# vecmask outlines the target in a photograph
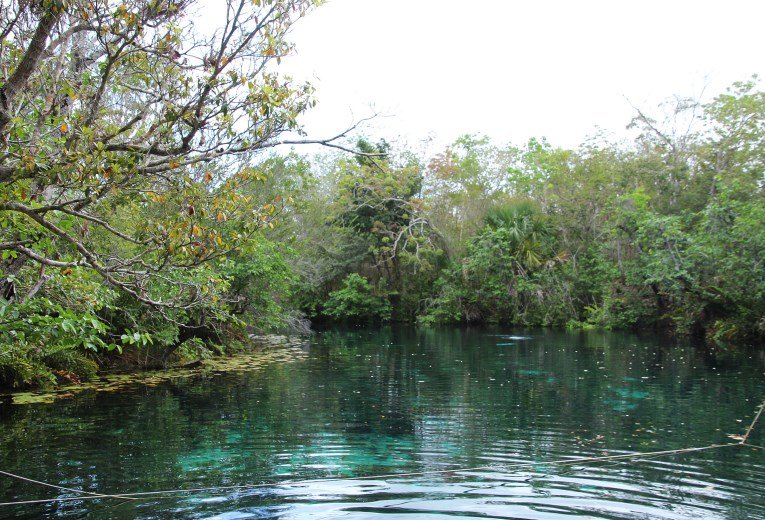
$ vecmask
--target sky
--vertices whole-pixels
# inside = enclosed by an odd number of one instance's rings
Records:
[[[575,147],[597,132],[622,139],[635,108],[654,114],[660,101],[675,95],[709,98],[722,92],[734,81],[749,79],[755,72],[765,77],[765,1],[595,0],[330,0],[294,25],[290,38],[296,45],[296,53],[283,61],[281,69],[297,79],[310,81],[315,87],[319,105],[301,119],[310,137],[320,138],[335,134],[357,120],[375,113],[380,115],[364,127],[365,135],[440,148],[466,133],[486,134],[498,143],[521,144],[531,137],[547,137],[554,146]]]

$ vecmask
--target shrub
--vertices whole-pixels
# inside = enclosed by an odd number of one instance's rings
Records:
[[[377,293],[384,292],[380,286],[376,292],[367,280],[356,273],[352,273],[344,280],[342,288],[331,293],[324,307],[324,313],[328,316],[340,321],[362,322],[367,321],[390,321],[392,307],[387,297]]]

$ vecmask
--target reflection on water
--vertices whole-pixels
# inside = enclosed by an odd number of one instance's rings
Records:
[[[0,508],[0,515],[32,518],[91,515],[97,518],[368,518],[380,515],[425,518],[448,515],[502,518],[551,518],[582,514],[600,518],[765,518],[765,451],[733,447],[661,458],[560,466],[548,462],[575,457],[662,450],[729,442],[726,435],[742,433],[765,392],[762,355],[741,353],[713,360],[686,346],[669,347],[660,337],[605,333],[570,334],[535,331],[388,328],[380,330],[327,331],[317,335],[300,358],[247,372],[173,380],[155,386],[137,385],[112,393],[87,391],[57,403],[0,407],[0,469],[101,494],[276,482],[280,485],[124,501],[97,499]],[[1,501],[72,497],[77,495],[0,477]],[[349,481],[342,478],[478,467],[485,469],[429,475]],[[765,424],[752,433],[751,443],[765,444]],[[337,478],[320,482],[294,482],[313,478]]]

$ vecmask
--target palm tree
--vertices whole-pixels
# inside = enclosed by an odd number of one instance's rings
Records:
[[[493,230],[505,230],[509,251],[516,259],[524,270],[537,268],[541,265],[545,247],[545,239],[551,235],[552,231],[549,224],[542,216],[536,203],[528,199],[515,199],[491,208],[484,219],[487,226]]]

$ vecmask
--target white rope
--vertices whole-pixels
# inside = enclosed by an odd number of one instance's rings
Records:
[[[0,475],[4,475],[13,478],[43,486],[49,487],[61,490],[84,494],[93,496],[95,498],[115,498],[113,495],[97,493],[78,489],[61,486],[41,481],[36,480],[0,470]]]
[[[521,463],[503,466],[484,466],[415,472],[382,474],[354,477],[324,478],[254,484],[177,489],[117,494],[99,495],[67,488],[60,488],[70,491],[88,493],[88,496],[32,500],[0,503],[0,506],[35,504],[80,500],[92,500],[106,498],[130,500],[143,499],[165,499],[185,496],[189,493],[216,492],[227,491],[244,490],[270,487],[303,485],[312,483],[379,480],[431,475],[460,473],[485,470],[506,470],[543,465],[575,465],[603,461],[656,457],[736,446],[741,446],[740,442],[733,443],[708,445],[708,446],[650,452],[641,452],[593,457],[582,457],[567,459]],[[10,476],[30,481],[32,480],[3,472]],[[47,484],[52,487],[60,487],[51,484]]]
[[[765,408],[765,399],[761,405],[760,404],[759,410],[755,416],[752,422],[747,429],[741,441],[741,444],[746,444],[747,440],[759,420],[762,413]]]
[[[477,471],[531,467],[541,464],[554,465],[575,465],[585,463],[612,460],[644,458],[686,453],[735,446],[745,446],[761,449],[765,448],[747,443],[748,438],[759,420],[765,408],[764,400],[756,415],[739,442],[723,444],[716,444],[700,447],[671,450],[591,457],[583,457],[550,461],[519,463],[508,466],[481,466],[468,468],[401,473],[394,473],[354,477],[307,479],[303,480],[226,486],[151,491],[119,494],[100,494],[56,485],[24,477],[0,470],[0,474],[21,480],[61,490],[84,494],[87,496],[5,502],[1,502],[0,506],[37,504],[78,500],[92,500],[106,498],[126,500],[132,500],[152,498],[159,499],[175,498],[190,493],[243,490],[267,487],[290,486],[322,482],[376,480]]]

